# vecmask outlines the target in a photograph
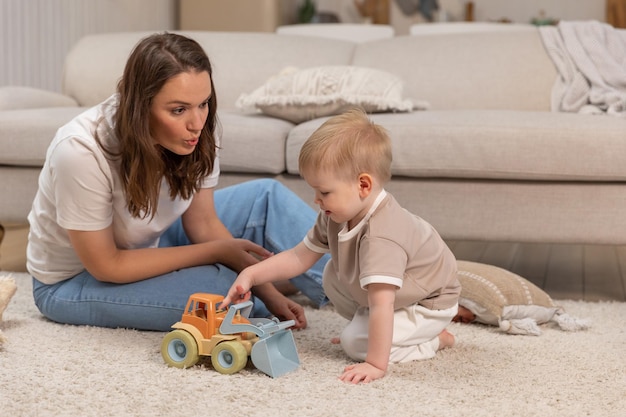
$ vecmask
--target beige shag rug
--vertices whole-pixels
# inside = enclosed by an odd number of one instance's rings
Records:
[[[307,307],[310,328],[294,333],[302,366],[292,373],[273,379],[251,367],[231,376],[218,374],[208,364],[184,370],[166,367],[160,355],[160,343],[165,333],[62,325],[45,320],[32,302],[30,278],[25,274],[14,274],[19,289],[4,313],[0,326],[7,341],[0,348],[0,408],[2,416],[197,416],[206,415],[241,416],[473,416],[615,416],[626,411],[626,303],[558,301],[570,315],[592,319],[592,328],[583,332],[568,333],[551,326],[543,326],[541,336],[514,336],[501,333],[497,328],[474,325],[451,324],[448,329],[458,337],[456,347],[441,352],[432,360],[392,366],[386,377],[370,384],[354,386],[342,383],[337,378],[343,367],[350,363],[339,347],[330,344],[329,339],[339,333],[345,322],[328,307],[320,310]]]

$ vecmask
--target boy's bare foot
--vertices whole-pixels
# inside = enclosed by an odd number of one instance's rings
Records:
[[[298,293],[299,291],[289,280],[286,280],[282,281],[278,281],[274,283],[274,285],[280,293],[286,296],[294,295]]]
[[[460,305],[458,307],[458,312],[456,316],[454,317],[452,321],[455,322],[465,323],[469,323],[473,322],[476,318],[475,314],[473,313],[468,309]]]
[[[449,332],[445,329],[438,335],[439,341],[439,350],[452,347],[455,343],[455,339],[454,335]]]

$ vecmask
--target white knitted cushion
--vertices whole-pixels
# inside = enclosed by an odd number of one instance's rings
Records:
[[[403,82],[399,77],[384,71],[361,67],[347,66],[322,66],[303,69],[291,67],[286,68],[250,94],[242,94],[235,105],[243,111],[260,111],[267,115],[298,123],[320,117],[338,114],[351,107],[362,107],[367,113],[397,111],[406,112],[415,109],[427,109],[428,103],[403,99]]]

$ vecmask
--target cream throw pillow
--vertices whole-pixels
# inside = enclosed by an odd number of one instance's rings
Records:
[[[590,323],[586,320],[581,320],[567,315],[563,309],[555,304],[549,295],[531,282],[513,272],[491,265],[466,261],[457,261],[457,275],[462,287],[459,304],[475,314],[477,322],[498,326],[504,331],[511,334],[518,334],[539,335],[541,331],[537,325],[555,321],[562,330],[573,331],[589,328]]]
[[[298,123],[320,117],[338,114],[352,107],[361,107],[368,113],[393,111],[406,112],[416,109],[428,109],[428,103],[403,99],[403,82],[399,77],[384,71],[364,67],[346,66],[322,66],[303,69],[288,67],[249,94],[241,94],[235,105],[243,111],[260,111],[267,115]]]

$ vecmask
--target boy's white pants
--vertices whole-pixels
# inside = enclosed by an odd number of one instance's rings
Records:
[[[395,310],[392,342],[389,363],[397,363],[429,359],[434,357],[439,347],[439,335],[451,322],[458,311],[458,304],[445,310],[430,310],[418,304],[417,304]],[[340,335],[341,345],[345,352],[354,360],[365,361],[367,355],[369,326],[369,308],[360,306],[350,297],[345,294],[335,285],[333,280],[323,280],[323,287],[326,294],[339,314],[350,321]]]
[[[443,310],[430,310],[418,304],[396,310],[394,314],[394,328],[389,363],[398,363],[433,358],[439,348],[439,335],[451,321],[457,313],[459,305]],[[352,359],[362,361],[366,359],[369,340],[368,336],[369,326],[369,307],[358,307],[351,320],[342,332],[340,338],[342,347]]]

